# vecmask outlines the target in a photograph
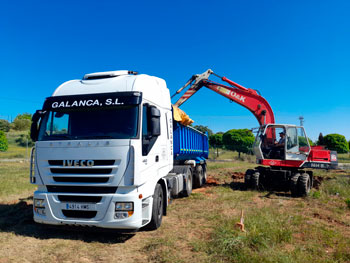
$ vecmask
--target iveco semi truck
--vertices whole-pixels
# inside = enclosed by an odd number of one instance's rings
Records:
[[[175,197],[191,195],[192,187],[200,187],[206,180],[206,159],[208,155],[208,136],[188,126],[184,126],[173,120],[173,112],[169,91],[164,80],[160,78],[129,71],[113,71],[88,74],[80,80],[72,80],[64,83],[55,90],[51,97],[46,98],[42,108],[32,116],[31,137],[36,142],[31,154],[30,173],[30,182],[37,185],[33,200],[34,220],[39,223],[58,225],[78,225],[127,230],[135,230],[145,227],[156,229],[160,226],[170,200]]]

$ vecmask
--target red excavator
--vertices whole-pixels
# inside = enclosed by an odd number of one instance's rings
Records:
[[[172,97],[178,94],[190,85],[189,88],[174,105],[179,107],[201,88],[206,87],[227,98],[241,105],[251,111],[258,121],[260,126],[259,126],[253,148],[257,164],[263,165],[255,168],[247,170],[245,176],[245,184],[247,188],[291,191],[292,196],[306,196],[309,192],[313,183],[313,171],[304,168],[329,169],[336,169],[338,165],[337,156],[337,152],[328,150],[321,146],[310,146],[308,138],[305,132],[304,127],[300,126],[285,124],[276,124],[273,111],[268,102],[262,97],[258,91],[244,87],[226,78],[216,74],[209,69],[201,74],[193,75],[188,82],[175,93]],[[210,75],[214,75],[230,85],[229,86],[209,80]],[[277,133],[281,137],[277,140]]]

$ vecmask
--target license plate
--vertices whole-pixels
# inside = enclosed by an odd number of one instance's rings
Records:
[[[96,206],[95,204],[91,204],[75,203],[66,203],[65,205],[65,209],[68,210],[81,210],[85,211],[96,210]]]

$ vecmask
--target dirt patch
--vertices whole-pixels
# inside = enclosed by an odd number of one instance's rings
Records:
[[[241,179],[244,179],[245,174],[242,172],[233,172],[232,176],[230,177],[234,180]]]
[[[348,224],[344,222],[340,221],[329,216],[325,215],[315,212],[314,214],[313,212],[313,217],[316,218],[326,221],[329,223],[336,225],[344,226],[346,227],[350,227],[350,224]]]
[[[208,177],[206,181],[206,185],[211,186],[215,186],[220,184],[217,179],[216,179],[212,177]]]
[[[319,190],[320,186],[321,185],[323,181],[328,180],[334,179],[333,177],[327,176],[323,177],[325,176],[314,176],[313,179],[313,188],[317,189],[318,190]]]

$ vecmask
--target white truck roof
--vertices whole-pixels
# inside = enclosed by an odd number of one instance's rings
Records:
[[[124,70],[120,70],[118,71],[113,71],[93,73],[85,75],[82,80],[74,80],[68,81],[60,85],[51,96],[62,96],[73,95],[92,94],[105,93],[120,92],[135,91],[142,92],[143,99],[151,102],[161,107],[171,109],[170,93],[168,88],[167,88],[165,80],[160,78],[143,74],[139,75],[135,72]]]

